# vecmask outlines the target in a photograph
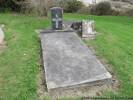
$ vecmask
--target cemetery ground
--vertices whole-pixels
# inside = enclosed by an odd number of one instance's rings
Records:
[[[38,100],[39,98],[39,94],[37,93],[38,89],[38,85],[41,62],[40,56],[41,52],[40,44],[40,40],[38,34],[34,31],[37,29],[44,28],[48,27],[50,23],[47,18],[43,18],[27,16],[23,15],[15,14],[0,14],[0,24],[4,24],[5,26],[4,30],[6,39],[5,40],[5,47],[1,49],[0,50],[0,100]],[[98,58],[107,65],[108,65],[109,69],[113,75],[117,77],[119,84],[117,88],[112,91],[105,91],[103,92],[103,96],[133,96],[133,51],[133,33],[133,19],[128,17],[124,17],[102,16],[93,16],[74,14],[65,14],[65,16],[64,16],[66,20],[74,20],[91,19],[95,20],[97,34],[96,39],[92,40],[85,40],[85,43],[90,47],[94,49]],[[71,100],[66,98],[61,100]]]

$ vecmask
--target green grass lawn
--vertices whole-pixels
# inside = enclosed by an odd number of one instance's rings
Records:
[[[39,73],[40,45],[39,39],[37,34],[35,33],[35,29],[46,27],[48,24],[48,23],[47,19],[34,17],[29,17],[21,15],[4,14],[0,14],[0,23],[1,23],[5,24],[5,28],[6,40],[6,42],[7,40],[6,47],[1,55],[0,53],[0,100],[38,100],[38,97],[36,92],[37,90],[37,74]]]
[[[21,15],[9,14],[0,14],[0,23],[5,24],[6,44],[6,48],[4,48],[4,52],[0,54],[0,100],[38,100],[39,98],[37,94],[37,80],[38,82],[37,76],[39,72],[40,48],[40,44],[39,39],[37,33],[35,33],[35,29],[47,27],[49,24],[48,19],[44,18],[33,17]],[[122,96],[133,96],[133,41],[133,18],[125,17],[121,17],[101,16],[103,17],[96,16],[92,16],[73,14],[65,14],[65,19],[77,20],[84,19],[94,19],[96,23],[96,29],[99,33],[95,40],[87,41],[85,41],[88,46],[92,46],[96,51],[97,55],[102,58],[106,59],[107,63],[111,65],[113,70],[113,71],[117,77],[120,83],[120,86],[118,90],[113,92],[107,92],[103,95]]]
[[[77,19],[91,19],[95,20],[96,25],[96,29],[99,33],[95,40],[90,41],[86,41],[86,42],[88,46],[92,46],[96,50],[96,54],[100,57],[106,59],[107,63],[111,65],[114,73],[117,77],[120,83],[120,87],[119,90],[112,93],[106,93],[107,95],[126,96],[133,96],[133,18],[126,17],[122,17],[118,16],[117,17],[109,16],[101,16],[103,17],[97,16],[91,16],[79,15],[75,14],[75,15],[68,14],[64,17],[68,18]]]

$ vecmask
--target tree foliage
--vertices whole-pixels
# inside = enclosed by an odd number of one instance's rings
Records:
[[[68,12],[71,13],[76,12],[83,7],[83,3],[77,0],[70,0],[66,1],[66,6],[64,10],[66,11],[64,12]]]
[[[32,13],[43,16],[45,15],[45,16],[47,15],[50,8],[54,6],[59,6],[63,8],[65,12],[67,12],[71,13],[76,12],[83,7],[83,3],[77,0],[0,0],[0,11],[7,11],[5,10],[12,11],[16,11],[20,12],[20,11],[24,13]]]
[[[109,15],[111,13],[112,9],[111,8],[111,4],[108,2],[101,2],[97,4],[98,5],[93,6],[91,10],[91,14],[98,15]]]
[[[35,13],[39,15],[47,15],[47,13],[49,9],[51,6],[51,0],[0,0],[0,12],[11,11],[16,11],[26,13]]]
[[[7,10],[16,11],[20,11],[21,7],[21,5],[20,5],[16,2],[24,1],[22,0],[0,0],[0,11],[4,11],[3,12]]]

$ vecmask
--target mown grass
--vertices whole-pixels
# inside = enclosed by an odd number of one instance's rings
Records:
[[[0,14],[0,23],[5,24],[6,46],[3,53],[0,54],[0,100],[38,100],[39,98],[37,94],[37,76],[39,72],[40,47],[40,44],[38,36],[35,32],[35,29],[47,27],[49,24],[49,22],[47,18],[41,18],[22,15],[8,14]],[[87,45],[91,46],[95,49],[98,56],[102,58],[106,59],[107,63],[111,65],[113,70],[113,72],[117,77],[120,83],[120,87],[117,91],[109,92],[105,92],[105,95],[118,96],[133,96],[133,41],[133,18],[126,17],[122,17],[102,16],[103,17],[97,16],[91,16],[75,14],[65,14],[64,19],[71,20],[91,19],[95,20],[96,25],[96,29],[99,34],[97,35],[96,39],[89,41],[85,41]]]
[[[3,53],[1,54],[0,55],[0,100],[37,100],[38,98],[36,91],[37,91],[37,75],[39,72],[39,62],[40,44],[39,39],[37,33],[35,33],[35,29],[42,28],[46,27],[48,24],[48,20],[45,18],[30,17],[22,15],[10,14],[0,14],[0,23],[5,24],[5,31],[6,39],[5,39],[7,43],[6,44],[6,48],[5,48]]]
[[[68,14],[67,13],[66,18],[78,19],[91,19],[95,20],[96,28],[98,35],[95,40],[89,41],[85,41],[88,46],[92,46],[96,50],[96,54],[100,57],[106,59],[107,63],[112,66],[113,72],[117,77],[120,83],[120,87],[119,87],[118,91],[112,92],[108,92],[104,93],[107,95],[114,96],[133,96],[133,56],[133,18],[128,17],[116,16],[118,17],[110,16],[89,16],[73,14],[74,15]]]

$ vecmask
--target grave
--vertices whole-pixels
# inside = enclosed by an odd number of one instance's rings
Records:
[[[53,89],[55,88],[66,87],[81,84],[90,83],[88,82],[93,82],[106,79],[111,78],[111,76],[100,62],[96,57],[91,51],[82,41],[77,35],[75,32],[55,32],[51,33],[41,33],[41,39],[43,51],[44,64],[46,77],[47,85],[48,89]]]
[[[73,30],[66,30],[64,31],[62,27],[63,27],[62,20],[62,15],[56,15],[58,14],[53,11],[58,10],[60,10],[55,12],[63,12],[62,9],[55,7],[51,9],[52,15],[52,28],[54,29],[48,30],[44,30],[40,32],[41,43],[42,49],[43,58],[45,73],[46,81],[48,90],[63,88],[78,86],[85,84],[88,84],[97,83],[97,82],[106,80],[111,79],[112,76],[110,74],[103,65],[92,52],[84,43]]]

